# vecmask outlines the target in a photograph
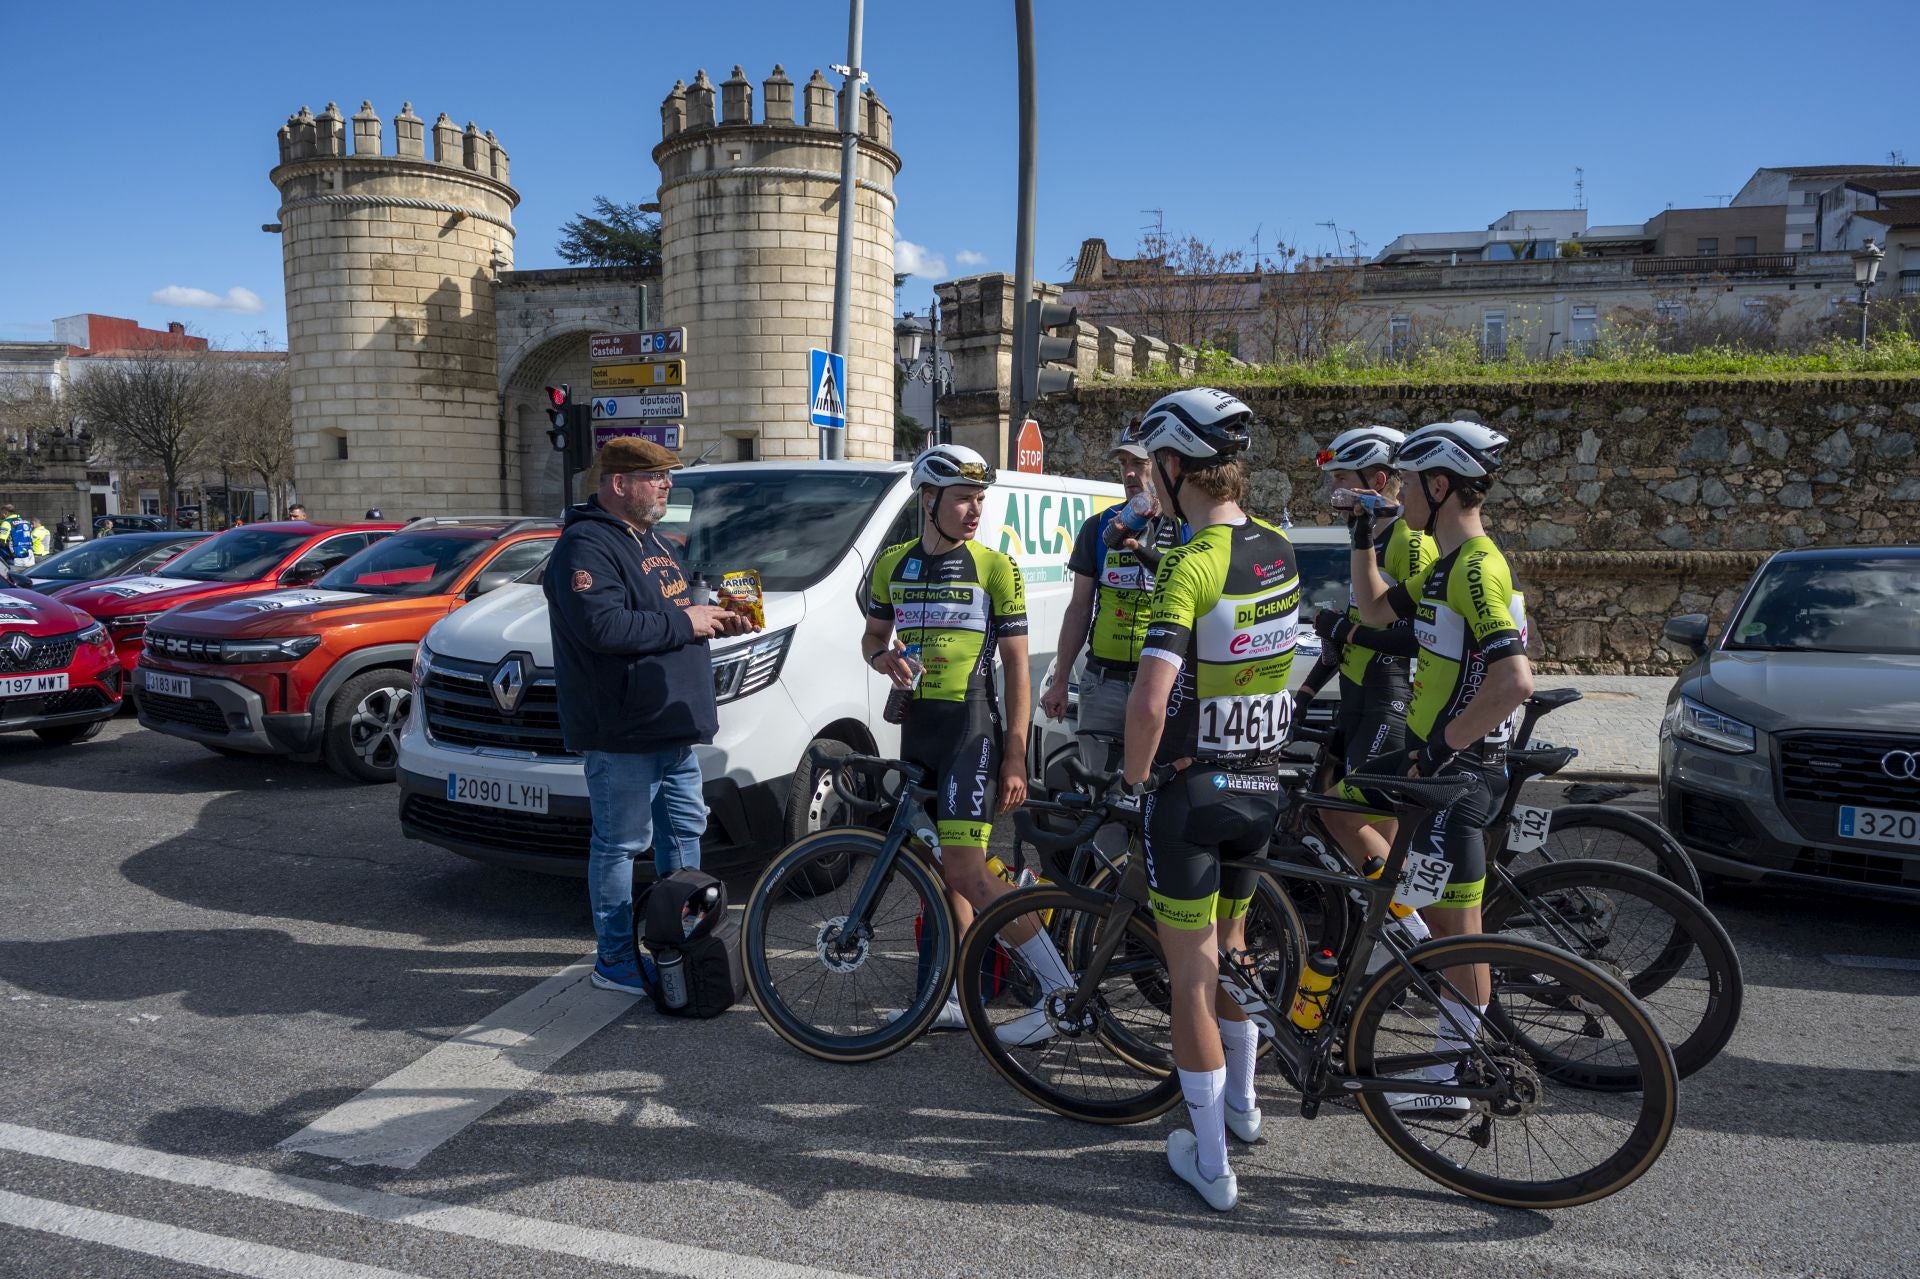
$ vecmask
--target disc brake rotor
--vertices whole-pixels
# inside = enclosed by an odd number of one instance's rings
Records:
[[[822,965],[831,972],[841,975],[851,974],[863,966],[869,955],[870,937],[862,933],[849,939],[845,931],[847,920],[845,915],[822,921],[816,939],[816,954]]]

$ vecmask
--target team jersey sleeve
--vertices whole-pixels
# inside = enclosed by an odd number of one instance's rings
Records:
[[[1007,554],[991,551],[985,581],[992,612],[992,632],[995,637],[1024,636],[1029,632],[1025,601],[1023,576],[1017,564]]]
[[[890,620],[895,616],[888,587],[895,567],[899,560],[902,547],[893,547],[882,553],[876,560],[870,576],[864,610],[867,617],[878,620]]]
[[[1100,568],[1100,558],[1101,540],[1106,522],[1111,516],[1111,511],[1091,515],[1083,522],[1075,539],[1067,564],[1069,571],[1080,576],[1097,579]]]
[[[1450,604],[1462,617],[1486,664],[1525,654],[1521,620],[1515,616],[1511,571],[1503,555],[1489,544],[1472,550],[1455,569],[1449,584]]]
[[[1196,621],[1198,605],[1204,585],[1206,556],[1202,551],[1211,544],[1202,540],[1168,552],[1157,572],[1148,610],[1148,617],[1141,656],[1171,663],[1177,667],[1183,665]]]

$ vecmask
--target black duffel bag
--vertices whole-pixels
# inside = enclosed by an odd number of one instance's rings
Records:
[[[635,903],[635,932],[654,961],[655,975],[648,988],[657,1010],[669,1016],[712,1018],[720,1015],[742,999],[746,990],[738,924],[729,914],[724,883],[699,869],[683,868],[648,887]],[[691,933],[684,928],[690,903],[703,912]],[[669,995],[685,992],[679,1007],[669,1005]]]

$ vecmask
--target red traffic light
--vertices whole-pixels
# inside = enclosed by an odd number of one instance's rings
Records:
[[[549,386],[545,387],[551,403],[555,409],[563,409],[570,403],[570,385],[564,383],[557,386]]]

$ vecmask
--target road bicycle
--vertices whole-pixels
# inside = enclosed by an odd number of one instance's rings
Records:
[[[1439,1183],[1479,1200],[1519,1207],[1565,1207],[1612,1195],[1642,1175],[1663,1151],[1674,1124],[1677,1080],[1672,1057],[1653,1020],[1619,982],[1584,960],[1523,937],[1470,935],[1406,946],[1389,926],[1391,903],[1425,904],[1445,886],[1402,884],[1413,818],[1456,801],[1468,787],[1466,779],[1366,776],[1365,783],[1390,811],[1303,791],[1295,801],[1303,806],[1397,817],[1400,831],[1379,878],[1367,880],[1343,864],[1321,867],[1263,857],[1227,861],[1283,882],[1314,882],[1364,902],[1358,921],[1329,952],[1335,968],[1319,1025],[1305,1030],[1289,1016],[1301,970],[1283,951],[1260,962],[1239,951],[1221,955],[1219,986],[1274,1047],[1268,1058],[1298,1094],[1302,1117],[1314,1118],[1326,1104],[1354,1103],[1395,1153]],[[996,1070],[1031,1100],[1068,1117],[1106,1124],[1138,1122],[1161,1115],[1181,1099],[1172,1061],[1165,969],[1148,900],[1143,857],[1114,865],[1103,887],[1064,883],[1020,889],[984,910],[960,948],[960,1002],[972,1035]],[[1041,1003],[1054,1033],[1023,1048],[1001,1041],[1003,1011],[978,979],[986,943],[1019,918],[1043,913],[1075,978],[1072,988],[1047,990]],[[1053,857],[1070,856],[1105,819],[1092,810],[1073,831],[1058,834],[1029,823],[1022,837]],[[1493,991],[1486,1015],[1475,1014],[1447,972],[1477,963],[1489,965]],[[1385,1094],[1430,1094],[1448,1099],[1448,1114],[1396,1110]],[[1374,946],[1385,948],[1389,962],[1369,975],[1366,967]]]

